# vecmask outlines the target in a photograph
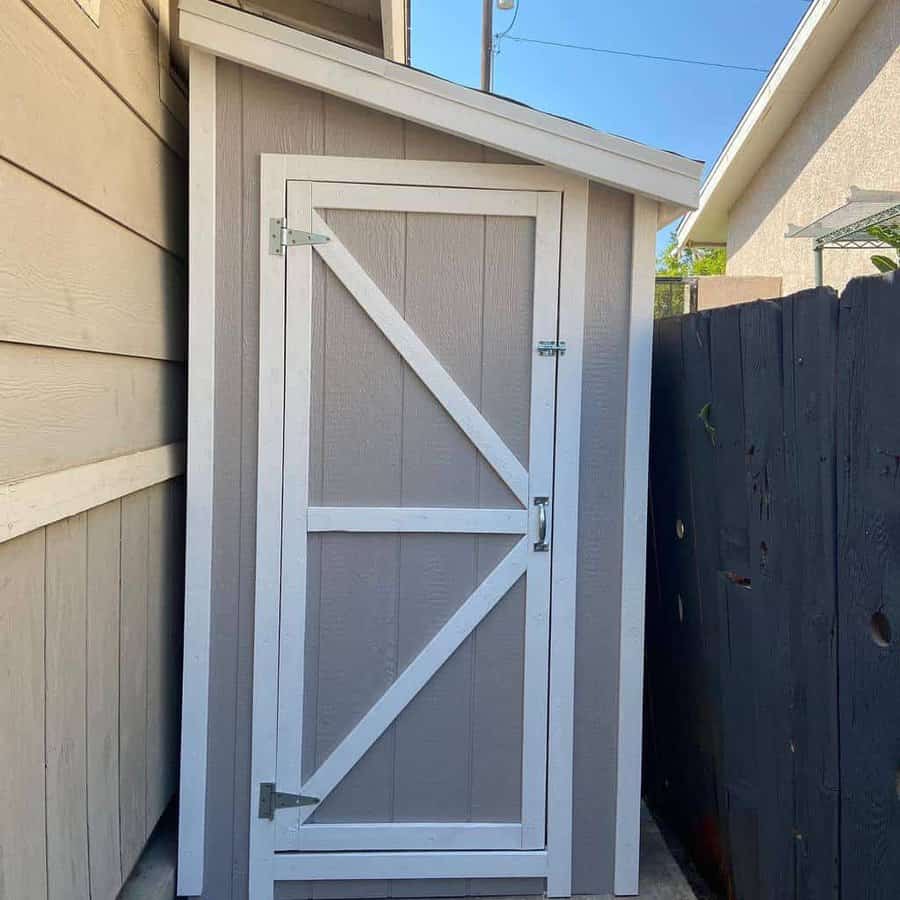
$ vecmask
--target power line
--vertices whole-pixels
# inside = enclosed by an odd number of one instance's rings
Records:
[[[504,34],[503,39],[512,41],[567,49],[571,49],[641,59],[730,70],[747,71],[768,74],[769,68],[736,65],[700,60],[649,54],[589,46]]]

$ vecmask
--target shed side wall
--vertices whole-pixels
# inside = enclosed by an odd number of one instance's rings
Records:
[[[109,480],[109,471],[137,472],[134,454],[184,440],[186,127],[161,100],[157,20],[142,0],[102,2],[97,25],[73,0],[9,0],[0,27],[0,307],[0,654],[6,675],[0,683],[0,795],[0,895],[33,899],[116,896],[173,794],[177,782],[183,564],[183,479],[160,473],[161,481]],[[101,476],[84,466],[109,461]]]
[[[258,254],[259,154],[264,153],[317,154],[483,162],[521,162],[502,153],[435,132],[221,60],[217,61],[217,214],[215,464],[215,508],[208,776],[207,815],[205,898],[231,900],[247,897],[252,647],[258,404]],[[605,893],[612,888],[615,791],[616,689],[620,572],[615,542],[621,538],[621,479],[624,438],[624,390],[631,232],[631,196],[596,186],[591,193],[590,259],[586,346],[581,536],[588,554],[598,558],[580,569],[576,695],[575,890],[580,893]],[[315,897],[377,897],[386,894],[382,883],[317,885]],[[464,886],[466,893],[538,893],[543,887],[538,881],[472,882]],[[393,895],[423,895],[426,885],[393,884]],[[428,893],[460,894],[460,884],[430,884]],[[296,887],[283,889],[282,897],[309,896]],[[602,536],[615,535],[611,545]]]
[[[781,140],[730,212],[727,274],[741,276],[782,276],[785,295],[814,286],[815,276],[812,241],[784,238],[789,225],[806,225],[844,204],[851,186],[874,190],[900,190],[900,151],[895,116],[891,115],[900,101],[900,5],[894,0],[879,0],[868,13]],[[834,250],[824,252],[825,283],[841,290],[852,277],[876,272],[869,259],[874,251]]]

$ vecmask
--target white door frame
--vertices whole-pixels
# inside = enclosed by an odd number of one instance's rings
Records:
[[[354,878],[396,878],[398,870],[410,878],[497,877],[546,877],[548,895],[558,897],[571,895],[572,829],[572,771],[574,724],[574,666],[578,488],[588,181],[536,166],[475,164],[274,155],[261,156],[260,221],[260,398],[259,434],[250,837],[250,895],[253,900],[271,900],[275,880],[328,880],[345,877],[351,860]],[[270,686],[277,684],[282,528],[282,484],[285,367],[284,362],[286,261],[269,251],[269,220],[286,214],[286,182],[299,181],[479,188],[490,190],[559,191],[562,195],[561,263],[558,339],[566,342],[567,352],[558,361],[553,533],[549,730],[547,777],[546,849],[473,851],[424,852],[390,851],[355,854],[276,852],[276,823],[258,817],[260,783],[276,781],[277,713]]]
[[[292,252],[287,268],[286,345],[292,348],[285,390],[279,685],[291,685],[291,690],[278,690],[278,737],[276,779],[278,790],[326,799],[415,696],[522,575],[526,575],[521,821],[501,826],[490,822],[349,823],[336,826],[310,823],[315,805],[275,811],[276,851],[345,851],[545,849],[551,553],[533,551],[529,545],[538,539],[536,497],[553,498],[554,432],[556,381],[555,359],[531,366],[529,463],[526,469],[319,214],[319,210],[347,209],[526,217],[535,220],[532,345],[557,333],[562,192],[288,181],[288,221],[329,239],[312,250]],[[308,495],[312,268],[310,262],[316,252],[448,414],[521,504],[521,509],[310,507]],[[304,649],[308,533],[321,531],[517,534],[518,542],[308,778],[302,782]],[[552,531],[552,502],[547,508],[547,528]],[[304,601],[284,603],[285,596]]]

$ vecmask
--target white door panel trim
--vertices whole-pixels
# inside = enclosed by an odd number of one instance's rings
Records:
[[[389,879],[397,877],[397,872],[403,872],[405,878],[427,879],[544,877],[547,873],[547,853],[543,851],[474,851],[468,852],[306,853],[278,853],[272,865],[272,875],[275,880],[341,880],[350,877],[357,879]]]
[[[309,507],[308,512],[308,532],[322,532],[375,533],[446,533],[495,534],[525,534],[528,530],[528,511],[513,509],[493,509],[385,507]]]
[[[311,231],[329,238],[328,242],[314,245],[317,252],[382,332],[510,489],[519,501],[525,504],[528,496],[528,473],[492,427],[403,318],[396,308],[363,269],[321,217],[313,210]]]
[[[522,848],[522,825],[515,823],[449,823],[413,822],[415,823],[306,824],[298,828],[300,849],[304,851],[387,851],[408,850],[476,850],[488,846],[498,850],[517,850]]]
[[[393,185],[386,191],[385,185],[314,182],[312,189],[312,205],[320,209],[345,209],[423,213],[536,217],[538,200],[535,192],[480,189],[432,188],[409,185]]]
[[[523,538],[509,552],[404,670],[307,781],[302,786],[301,793],[324,800],[359,761],[372,745],[525,572],[527,563],[527,538]],[[301,823],[314,813],[316,806],[304,806],[300,811]]]

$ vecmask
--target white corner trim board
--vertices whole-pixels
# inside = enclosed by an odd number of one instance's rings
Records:
[[[181,0],[180,38],[192,46],[231,60],[400,117],[610,185],[695,209],[703,164],[573,123],[501,98],[485,94],[208,0]]]
[[[620,632],[615,862],[614,867],[614,889],[617,896],[638,895],[642,718],[634,713],[642,708],[644,615],[646,564],[647,501],[653,321],[653,290],[655,274],[655,245],[658,213],[657,204],[644,198],[634,197],[629,333],[626,387],[625,470],[623,504],[622,583]]]
[[[185,602],[181,766],[179,802],[178,896],[198,896],[203,890],[206,790],[208,698],[212,575],[214,434],[213,425],[215,360],[215,307],[216,59],[192,47],[190,53],[189,228],[189,272],[188,417]]]
[[[560,272],[560,299],[558,339],[567,343],[567,353],[559,359],[556,420],[556,458],[567,462],[555,467],[553,496],[556,509],[568,511],[566,515],[555,515],[553,523],[553,537],[550,669],[549,752],[547,795],[547,897],[569,897],[572,889],[574,714],[576,588],[578,552],[578,526],[584,319],[586,283],[589,183],[583,181],[572,186],[564,195]]]
[[[0,485],[0,542],[4,542],[34,530],[178,476],[184,472],[185,448],[182,442],[167,445]]]

